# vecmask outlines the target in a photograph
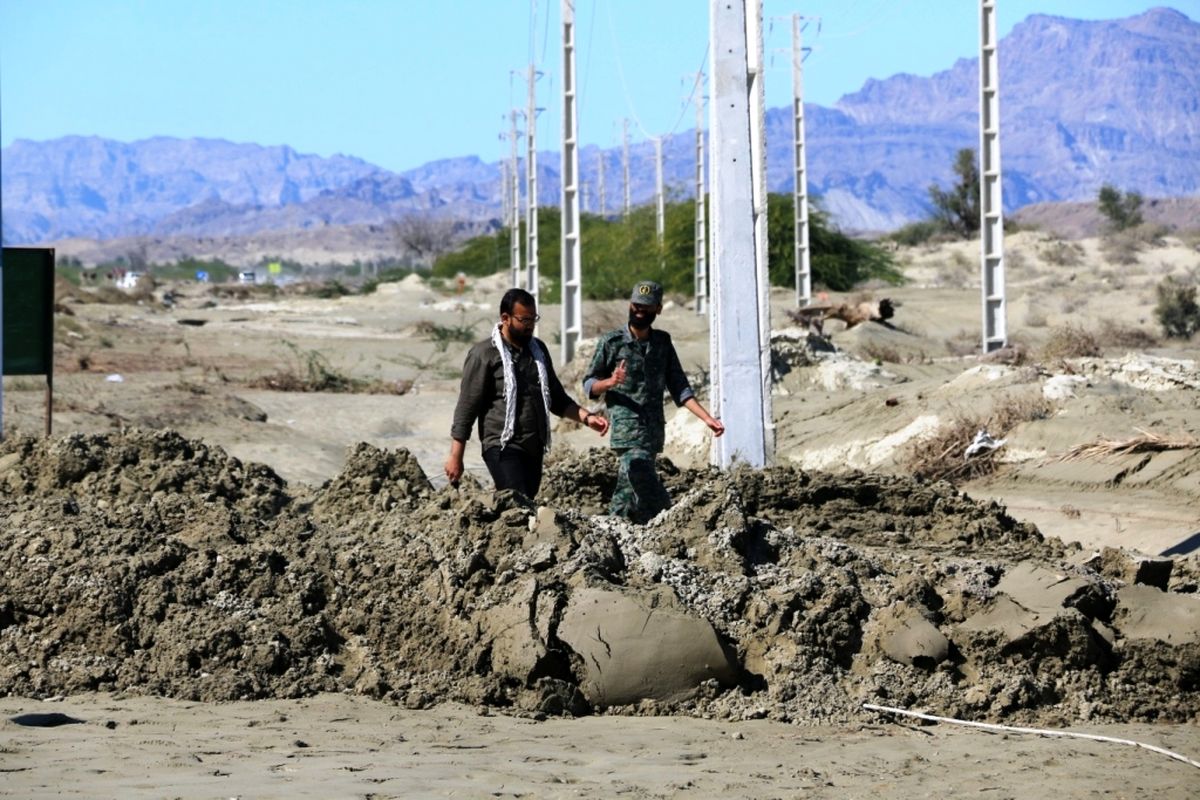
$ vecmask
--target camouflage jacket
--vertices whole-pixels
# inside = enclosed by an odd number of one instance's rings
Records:
[[[626,327],[603,334],[599,339],[593,359],[583,381],[585,397],[592,398],[592,385],[598,380],[608,378],[623,359],[626,365],[625,382],[607,392],[606,399],[611,426],[611,443],[614,448],[644,448],[655,454],[662,451],[665,435],[665,418],[663,408],[663,393],[667,390],[678,407],[694,395],[668,332],[651,329],[648,340],[638,341]]]

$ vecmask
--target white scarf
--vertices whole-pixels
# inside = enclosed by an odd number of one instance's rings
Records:
[[[516,415],[516,400],[517,384],[512,355],[501,334],[501,329],[498,324],[493,330],[491,336],[492,343],[501,356],[504,377],[505,413],[504,426],[500,440],[502,450],[514,435]],[[545,450],[550,451],[550,402],[547,371],[544,352],[536,339],[531,338],[529,344],[531,354],[535,362],[540,385],[546,420],[546,433]]]

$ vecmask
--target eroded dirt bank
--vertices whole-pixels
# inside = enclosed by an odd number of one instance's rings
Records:
[[[552,465],[539,505],[474,487],[435,491],[409,453],[357,445],[340,475],[322,487],[288,486],[265,466],[241,463],[218,449],[166,430],[43,440],[16,437],[0,445],[0,692],[37,696],[109,689],[204,700],[298,696],[344,690],[420,707],[452,699],[537,713],[586,713],[594,709],[807,721],[845,721],[866,701],[979,719],[1056,723],[1084,720],[1195,720],[1200,713],[1200,570],[1195,559],[1144,561],[1116,550],[1095,554],[1045,539],[995,506],[976,503],[949,486],[867,474],[832,476],[789,468],[727,473],[667,470],[677,505],[645,527],[600,516],[612,455],[599,450]]]

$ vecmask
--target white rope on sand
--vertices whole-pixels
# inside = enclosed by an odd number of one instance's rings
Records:
[[[1156,752],[1200,769],[1200,762],[1163,748],[1131,740],[1079,732],[1020,727],[970,721],[933,715],[896,708],[864,703],[862,707],[867,710],[908,716],[930,721],[949,723],[995,731],[1022,733],[1053,737],[1066,737],[1130,745]]]

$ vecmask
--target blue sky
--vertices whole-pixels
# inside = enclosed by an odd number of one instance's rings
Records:
[[[541,149],[557,149],[561,123],[558,111],[561,67],[559,0],[0,0],[0,144],[19,138],[42,140],[78,133],[129,141],[161,135],[289,145],[301,153],[353,155],[389,169],[405,170],[439,158],[476,154],[490,161],[507,156],[508,109],[526,106],[525,70],[532,60],[540,69],[538,139]],[[695,71],[707,68],[708,6],[707,0],[576,0],[580,141],[610,148],[620,143],[622,118],[630,118],[631,140],[692,128],[695,113],[684,105]],[[799,12],[815,19],[805,31],[805,44],[813,48],[804,66],[806,101],[829,105],[867,80],[903,72],[928,76],[978,52],[977,0],[764,0],[768,106],[790,103],[790,14]],[[1001,34],[1033,12],[1088,19],[1123,18],[1163,4],[1200,20],[1200,0],[997,0]]]

